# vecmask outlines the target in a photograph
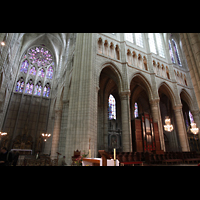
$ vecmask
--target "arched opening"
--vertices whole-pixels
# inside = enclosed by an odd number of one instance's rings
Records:
[[[132,148],[133,152],[142,152],[151,151],[155,150],[155,139],[154,130],[153,132],[154,126],[151,111],[150,101],[151,97],[151,90],[148,85],[147,83],[148,83],[145,79],[141,74],[136,74],[132,80],[130,84],[130,89],[131,93],[130,100],[131,125],[132,137]]]
[[[199,139],[198,135],[194,135],[190,130],[191,126],[190,124],[194,122],[194,119],[191,110],[191,102],[188,96],[188,95],[185,90],[182,90],[180,94],[181,102],[183,106],[182,105],[182,109],[184,120],[187,133],[188,141],[190,147],[190,151],[198,151],[200,150],[200,146]]]
[[[121,134],[122,130],[121,119],[121,102],[119,94],[120,82],[119,78],[120,79],[115,71],[112,66],[106,66],[101,72],[99,79],[99,83],[98,104],[98,136],[97,138],[98,150],[103,149],[110,152],[113,151],[113,147],[117,149],[117,151],[121,151],[122,147],[121,146]]]
[[[179,143],[178,139],[176,122],[175,115],[173,108],[174,103],[172,97],[173,95],[169,89],[166,84],[162,84],[159,88],[158,93],[159,93],[160,103],[160,108],[161,118],[163,130],[165,145],[166,151],[180,151],[179,148]],[[165,121],[165,117],[168,116],[171,120],[171,124],[173,125],[173,129],[172,132],[165,131],[164,129]]]

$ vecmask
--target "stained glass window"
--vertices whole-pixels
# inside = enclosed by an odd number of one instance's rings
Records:
[[[116,119],[116,102],[114,97],[112,97],[114,96],[110,94],[108,102],[108,111],[109,119]]]
[[[38,75],[39,76],[44,78],[45,73],[43,68],[39,70]]]
[[[159,55],[164,58],[165,58],[164,50],[162,41],[161,36],[161,34],[159,33],[155,33],[156,37],[157,44]]]
[[[52,63],[53,59],[51,52],[43,47],[34,47],[36,48],[31,48],[28,52],[29,59],[34,63],[38,65],[38,67],[46,67]]]
[[[30,94],[32,94],[33,88],[33,84],[31,79],[26,85],[25,92],[25,93]]]
[[[138,105],[136,101],[135,103],[135,106],[134,115],[136,119],[138,116]]]
[[[41,95],[42,89],[41,82],[39,81],[36,85],[34,91],[34,95],[36,95],[40,96]]]
[[[24,60],[22,63],[20,71],[21,72],[27,73],[29,64],[28,61],[29,60]]]
[[[174,49],[177,59],[179,65],[181,65],[180,57],[179,56],[178,49],[175,41],[172,39],[172,44],[173,42]]]
[[[125,39],[130,42],[133,43],[133,34],[131,33],[125,33]]]
[[[156,54],[157,54],[156,48],[155,44],[154,35],[153,33],[149,33],[148,35],[149,37],[149,41],[150,51]]]
[[[49,97],[50,93],[50,88],[49,83],[47,83],[44,88],[43,93],[43,97]]]
[[[46,79],[47,78],[52,79],[53,77],[53,70],[52,66],[50,66],[47,71]]]
[[[36,70],[34,66],[32,67],[31,68],[29,74],[36,75]]]
[[[189,111],[189,113],[190,123],[194,123],[194,121],[192,113]]]
[[[175,62],[175,61],[172,49],[170,39],[169,41],[169,50],[171,59],[174,64]]]
[[[21,78],[21,79],[17,81],[17,83],[15,91],[18,92],[22,93],[23,92],[24,84],[23,78]]]
[[[137,45],[141,47],[143,47],[143,44],[142,33],[135,33],[136,42],[136,46]]]

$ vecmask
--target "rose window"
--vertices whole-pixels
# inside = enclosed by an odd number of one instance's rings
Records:
[[[32,63],[33,64],[37,64],[39,68],[40,67],[46,67],[51,64],[53,59],[52,55],[50,51],[42,47],[34,47],[36,48],[31,48],[28,52],[28,56]]]

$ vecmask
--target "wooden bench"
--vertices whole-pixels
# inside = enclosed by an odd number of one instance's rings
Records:
[[[197,164],[200,160],[200,159],[196,153],[197,152],[182,152],[182,154],[180,154],[182,157],[184,164],[186,161],[189,165],[189,162],[195,163],[193,162],[197,161]]]
[[[164,159],[162,161],[163,165],[165,163],[167,166],[167,163],[178,163],[176,164],[181,163],[183,162],[183,160],[179,158],[177,154],[173,152],[166,152],[164,155]]]
[[[133,161],[131,162],[120,162],[120,166],[129,165],[135,166],[133,165],[138,164],[142,166],[143,166],[143,161]]]

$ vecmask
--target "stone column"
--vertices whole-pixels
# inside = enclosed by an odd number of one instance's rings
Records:
[[[153,122],[157,122],[158,124],[158,128],[160,141],[161,149],[162,150],[166,151],[165,146],[163,131],[163,126],[161,117],[160,108],[159,104],[160,100],[159,98],[155,99],[154,99],[150,101],[151,109],[153,120]]]
[[[180,104],[178,105],[173,107],[173,108],[175,115],[176,121],[178,132],[179,140],[181,148],[181,151],[190,151],[187,135],[184,121],[182,110],[182,104]]]
[[[121,100],[121,104],[122,122],[122,148],[123,152],[132,152],[132,139],[131,130],[131,126],[130,105],[130,90],[128,90],[120,93]]]
[[[62,114],[62,110],[55,110],[55,118],[54,127],[52,139],[51,154],[51,159],[56,159],[57,157],[56,151],[57,153],[58,151],[59,140],[60,132],[61,118]]]

